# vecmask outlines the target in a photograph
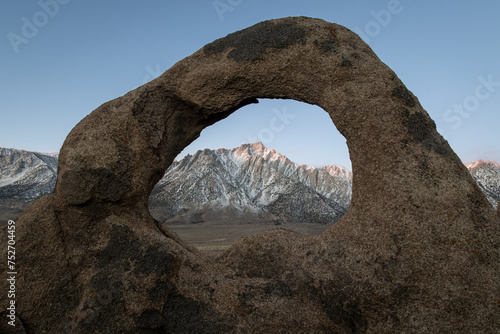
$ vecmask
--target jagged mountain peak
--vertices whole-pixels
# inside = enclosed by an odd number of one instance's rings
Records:
[[[300,169],[307,172],[318,170],[324,171],[333,176],[342,176],[348,179],[352,179],[352,174],[350,170],[343,166],[333,164],[320,167],[304,164],[300,165],[294,162],[284,155],[274,149],[269,149],[261,142],[254,143],[244,143],[237,147],[231,149],[221,148],[214,150],[206,148],[198,151],[192,155],[189,154],[180,160],[175,160],[175,162],[179,162],[184,159],[192,160],[193,159],[198,159],[202,156],[209,156],[215,159],[231,160],[234,163],[239,165],[251,161],[252,159],[261,158],[272,165],[278,168],[278,165],[285,166],[296,169]]]
[[[330,223],[336,220],[347,211],[350,202],[351,190],[350,180],[342,173],[335,175],[334,171],[346,169],[337,165],[325,170],[305,165],[300,166],[273,149],[268,149],[262,142],[257,143],[243,144],[233,149],[201,150],[192,155],[188,155],[170,167],[155,188],[150,198],[150,210],[154,217],[162,221],[181,216],[187,217],[185,221],[205,215],[209,212],[226,217],[228,211],[240,213],[246,212],[247,217],[251,215],[273,220]]]
[[[480,167],[489,166],[499,167],[500,169],[500,164],[494,161],[490,161],[478,160],[470,163],[466,163],[465,165],[468,169],[472,169]]]
[[[49,156],[58,158],[59,156],[59,152],[39,152],[42,154]]]
[[[281,160],[285,161],[286,157],[277,152],[273,149],[268,149],[262,142],[255,143],[246,143],[239,146],[230,150],[223,150],[219,152],[231,152],[234,157],[238,159],[246,160],[250,157],[255,155],[260,156],[265,159],[273,161],[274,160]]]
[[[0,148],[0,156],[4,156],[12,154],[15,151],[23,151],[21,150],[17,150],[10,148]]]
[[[340,175],[344,176],[347,180],[352,180],[352,173],[350,170],[343,166],[337,165],[327,165],[320,168],[325,171],[329,174],[333,176],[340,176]]]
[[[246,143],[237,148],[235,148],[236,150],[241,149],[249,149],[252,153],[253,154],[265,155],[267,152],[271,151],[275,152],[275,150],[273,149],[271,150],[266,147],[262,142],[258,142],[254,143]]]

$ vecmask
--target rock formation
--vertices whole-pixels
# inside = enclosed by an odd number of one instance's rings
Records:
[[[293,333],[485,333],[500,327],[500,220],[460,160],[436,130],[435,125],[416,98],[360,38],[346,28],[317,19],[299,17],[267,21],[221,38],[182,60],[158,78],[94,110],[69,133],[60,153],[58,178],[54,193],[38,200],[23,213],[16,223],[17,252],[16,312],[27,333],[233,333],[242,332]],[[287,98],[317,105],[324,109],[347,141],[353,168],[352,202],[347,214],[319,237],[308,237],[285,231],[272,231],[242,239],[217,258],[197,252],[151,218],[146,207],[149,193],[178,153],[198,136],[202,129],[226,117],[244,105],[257,102],[256,98]],[[1,291],[8,289],[6,280],[1,280]],[[9,301],[2,297],[1,306],[4,311]],[[2,252],[2,263],[6,263],[6,252]]]

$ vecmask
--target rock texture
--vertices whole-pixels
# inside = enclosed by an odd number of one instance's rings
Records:
[[[198,223],[207,221],[225,223],[235,223],[239,221],[272,222],[276,224],[292,222],[330,224],[338,220],[348,209],[351,195],[352,173],[344,167],[331,165],[320,168],[296,164],[274,150],[266,148],[262,143],[242,144],[235,149],[202,150],[173,163],[153,190],[149,199],[149,209],[153,217],[159,221],[191,223]]]
[[[54,193],[38,200],[17,220],[17,313],[27,333],[427,333],[488,333],[500,328],[500,220],[460,160],[436,130],[435,125],[414,96],[360,38],[346,28],[317,19],[299,17],[267,21],[215,41],[173,66],[158,78],[98,108],[78,124],[67,137],[60,153],[58,178]],[[256,98],[287,98],[322,106],[347,141],[353,168],[352,202],[347,214],[319,237],[308,237],[285,231],[272,231],[242,239],[217,258],[194,251],[150,217],[147,208],[148,196],[176,155],[200,134],[202,129],[226,117],[244,105],[257,102]],[[7,281],[1,280],[0,289],[7,292]],[[4,311],[8,301],[2,296],[1,307]],[[6,252],[1,252],[2,263],[6,263]]]

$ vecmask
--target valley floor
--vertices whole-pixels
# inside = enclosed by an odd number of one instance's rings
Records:
[[[35,200],[25,199],[18,200],[0,201],[0,226],[7,224],[8,220],[16,220],[19,215]]]
[[[278,224],[264,220],[256,221],[240,221],[237,222],[231,221],[226,221],[206,222],[194,224],[166,223],[165,226],[179,235],[180,238],[190,245],[195,247],[204,252],[211,254],[219,254],[231,246],[234,242],[243,237],[261,233],[273,229],[284,229],[291,230],[306,235],[319,235],[333,224],[301,223],[294,223]],[[32,200],[12,200],[10,201],[0,201],[0,226],[6,225],[9,219],[16,220],[23,210],[33,202]]]
[[[206,222],[197,224],[166,224],[166,227],[178,234],[180,238],[190,245],[195,247],[204,252],[211,254],[219,254],[231,246],[234,242],[243,237],[253,235],[273,229],[284,229],[294,231],[306,235],[319,235],[333,224],[295,223],[289,223],[280,225],[276,225],[272,223],[249,223],[233,224],[214,222]]]

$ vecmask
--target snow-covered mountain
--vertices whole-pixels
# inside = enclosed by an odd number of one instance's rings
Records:
[[[344,167],[332,165],[319,168],[296,164],[274,150],[266,148],[261,142],[254,144],[245,144],[233,149],[203,150],[174,162],[154,189],[150,197],[150,210],[153,216],[160,221],[179,222],[229,221],[234,222],[248,222],[258,220],[281,222],[290,221],[325,223],[333,222],[346,212],[350,204],[352,177],[351,172]],[[12,149],[0,148],[0,211],[8,215],[8,218],[1,216],[2,220],[15,218],[31,201],[52,191],[56,182],[57,162],[57,153],[41,153]],[[481,161],[465,164],[492,205],[496,208],[500,197],[500,166],[497,162]]]
[[[57,178],[57,168],[58,158],[56,154],[46,154],[12,149],[0,148],[0,201],[24,199],[34,199],[52,192]]]
[[[465,165],[469,170],[471,174],[489,201],[496,209],[500,199],[500,165],[495,162],[479,160]]]
[[[268,149],[261,143],[243,145],[233,149],[203,150],[172,164],[161,181],[157,184],[150,197],[150,212],[158,220],[184,221],[231,220],[250,217],[272,220],[279,222],[284,221],[331,223],[335,221],[347,211],[350,202],[352,173],[342,166],[328,166],[320,168],[297,164],[272,149]]]

